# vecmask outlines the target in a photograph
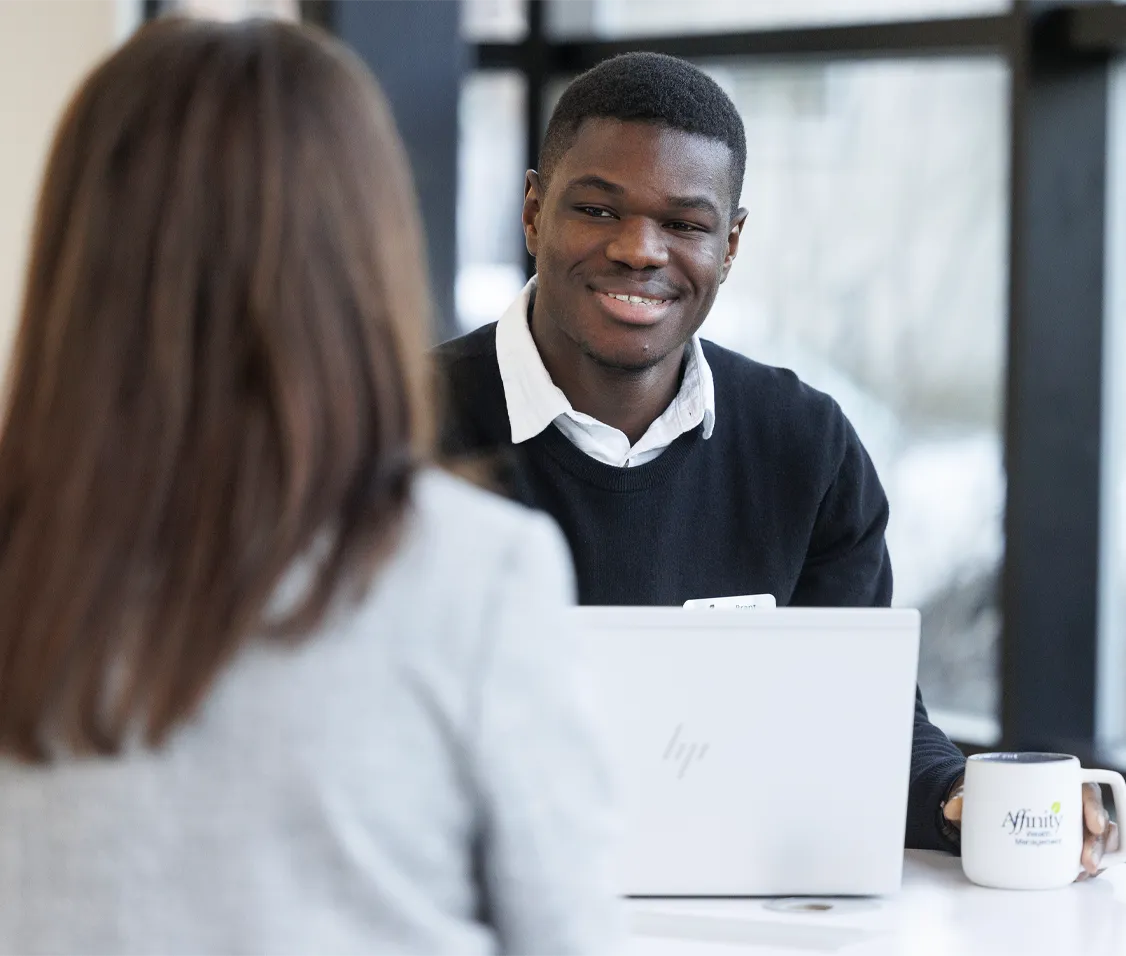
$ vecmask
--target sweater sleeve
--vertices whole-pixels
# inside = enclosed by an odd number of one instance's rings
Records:
[[[965,772],[965,757],[943,731],[930,722],[920,691],[917,686],[905,845],[908,848],[959,851],[959,844],[942,833],[940,805],[959,776]]]
[[[892,595],[892,571],[884,536],[890,508],[872,462],[852,427],[838,410],[843,447],[838,466],[819,509],[803,568],[790,602],[794,606],[889,607]],[[917,687],[905,844],[908,848],[957,850],[957,846],[941,832],[940,804],[964,768],[965,758],[944,732],[930,722],[920,691]]]
[[[892,571],[885,540],[889,511],[887,499],[872,463],[850,423],[837,409],[837,464],[818,510],[801,572],[790,601],[795,606],[862,607],[889,607],[892,594]]]

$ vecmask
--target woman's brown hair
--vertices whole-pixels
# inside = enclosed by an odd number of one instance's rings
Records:
[[[26,759],[46,760],[57,746],[75,753],[114,753],[135,730],[154,746],[195,709],[224,665],[252,636],[309,634],[347,584],[364,587],[398,540],[416,468],[429,456],[432,429],[425,364],[429,310],[420,225],[405,155],[387,105],[367,71],[338,44],[305,28],[263,20],[228,25],[172,18],[149,24],[91,74],[69,105],[53,144],[38,207],[0,452],[0,751]],[[309,569],[298,600],[277,604],[278,583],[296,566]]]

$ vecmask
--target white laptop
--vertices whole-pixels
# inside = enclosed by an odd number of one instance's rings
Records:
[[[682,608],[576,607],[587,667],[597,692],[624,812],[623,893],[634,896],[723,896],[878,895],[897,891],[901,880],[920,626],[918,611],[902,609],[686,610]]]

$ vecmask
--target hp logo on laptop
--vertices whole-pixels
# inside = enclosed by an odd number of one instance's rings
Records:
[[[680,740],[684,724],[678,724],[665,750],[663,760],[667,762],[672,761],[677,770],[677,779],[683,779],[690,766],[695,762],[702,761],[709,748],[709,743],[688,743]]]

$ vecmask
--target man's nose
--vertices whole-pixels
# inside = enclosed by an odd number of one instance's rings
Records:
[[[664,233],[659,224],[643,217],[632,217],[622,220],[606,248],[606,254],[608,258],[633,270],[639,271],[648,268],[660,268],[668,263],[668,252]]]

